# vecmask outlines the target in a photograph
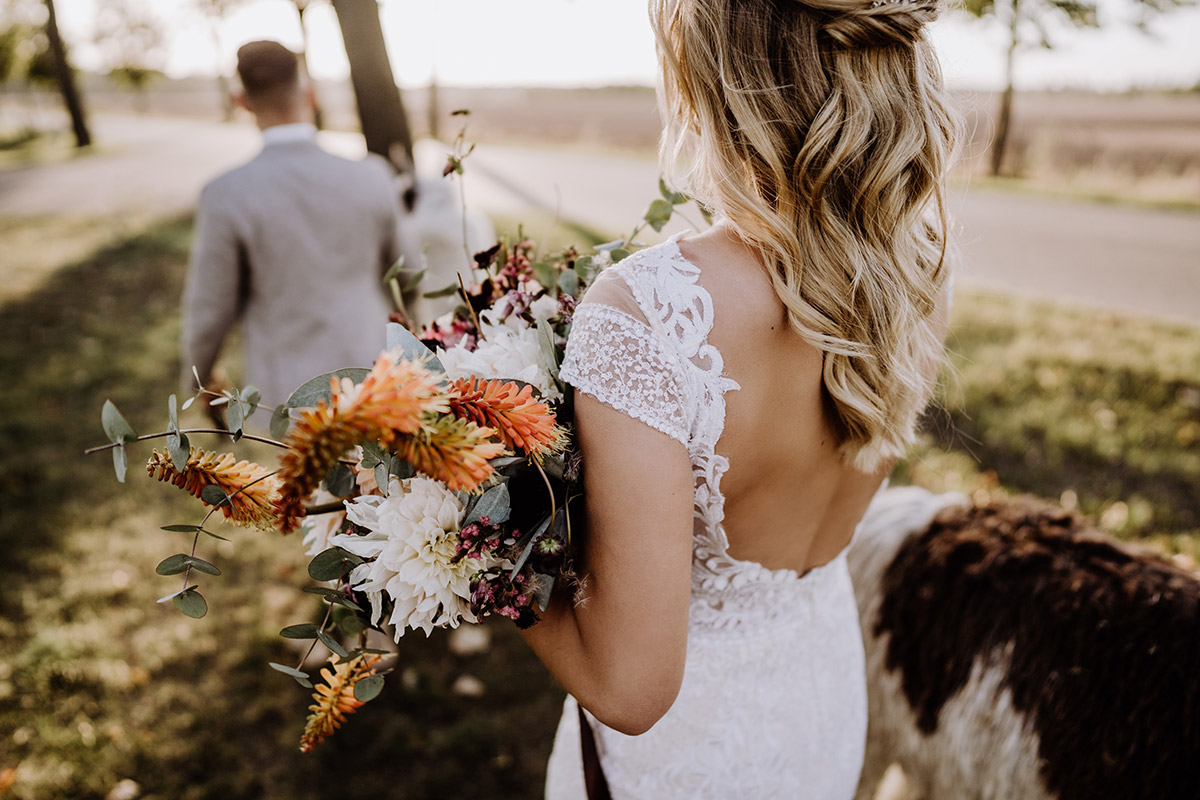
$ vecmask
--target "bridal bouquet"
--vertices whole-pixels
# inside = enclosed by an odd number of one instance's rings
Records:
[[[312,378],[271,414],[270,438],[246,432],[245,423],[259,408],[256,389],[225,390],[215,402],[227,404],[228,430],[181,430],[174,394],[168,399],[168,427],[164,433],[137,436],[111,401],[104,404],[102,422],[112,450],[118,480],[125,480],[128,445],[143,439],[165,438],[164,451],[154,450],[145,465],[149,475],[188,491],[209,508],[200,523],[164,525],[164,530],[191,535],[191,548],[160,561],[158,574],[183,576],[180,590],[161,598],[189,617],[204,617],[208,605],[194,580],[197,575],[220,575],[219,567],[197,555],[203,536],[222,538],[209,524],[218,511],[227,523],[301,535],[310,556],[308,575],[319,584],[304,589],[325,601],[322,620],[285,626],[282,637],[312,641],[297,665],[270,664],[315,693],[300,749],[308,752],[383,688],[385,652],[368,648],[367,631],[390,629],[397,642],[408,630],[453,627],[498,613],[527,628],[547,607],[556,584],[574,590],[572,522],[582,505],[581,460],[572,440],[571,394],[557,376],[578,297],[602,269],[626,255],[632,236],[600,246],[589,256],[570,249],[550,258],[538,258],[534,243],[521,236],[473,256],[475,282],[429,294],[461,293],[463,303],[455,312],[415,332],[389,323],[386,348],[370,369],[350,368]],[[187,434],[217,433],[279,446],[279,465],[269,467],[192,446]],[[663,188],[644,221],[659,230],[683,198]],[[332,664],[320,670],[321,684],[302,668],[318,643],[330,651]],[[183,408],[207,392],[202,386]]]

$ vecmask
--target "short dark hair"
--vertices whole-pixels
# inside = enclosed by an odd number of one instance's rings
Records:
[[[277,105],[291,96],[299,84],[298,56],[278,42],[266,40],[250,42],[241,46],[237,53],[237,71],[244,90],[250,99],[260,104]]]

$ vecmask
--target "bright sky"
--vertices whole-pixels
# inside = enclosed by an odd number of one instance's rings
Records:
[[[589,86],[653,82],[656,63],[643,0],[382,0],[383,29],[398,82],[407,87],[425,86],[434,73],[443,85],[490,85]],[[1055,51],[1027,50],[1018,61],[1018,89],[1082,87],[1116,91],[1134,87],[1186,87],[1200,82],[1200,7],[1163,16],[1150,26],[1150,36],[1118,24],[1101,31],[1075,31],[1068,26],[1052,30]],[[219,32],[219,51],[193,0],[127,0],[145,6],[168,30],[168,43],[158,65],[170,75],[213,74],[218,62],[231,73],[237,45],[253,39],[273,37],[298,50],[302,40],[292,0],[250,0],[227,17]],[[951,14],[933,28],[947,79],[955,87],[985,89],[1000,86],[1006,32],[996,20],[982,22]],[[319,79],[342,78],[349,72],[335,18],[329,4],[315,0],[306,15],[310,39],[309,63],[312,73]],[[101,67],[91,34],[96,10],[105,0],[56,0],[60,21],[81,68]],[[1130,20],[1129,0],[1100,0],[1102,21]]]

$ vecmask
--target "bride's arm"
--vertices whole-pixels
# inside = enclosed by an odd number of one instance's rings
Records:
[[[565,594],[556,596],[541,621],[522,633],[529,644],[567,691],[605,725],[632,736],[646,731],[669,709],[680,689],[686,654],[693,514],[693,475],[688,455],[682,443],[578,391],[575,400],[577,435],[584,456],[588,530],[582,571],[586,576],[583,602],[575,606]]]

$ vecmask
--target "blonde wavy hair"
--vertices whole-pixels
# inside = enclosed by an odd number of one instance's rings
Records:
[[[730,222],[765,258],[774,288],[798,333],[823,353],[823,381],[842,428],[841,452],[847,464],[862,471],[875,471],[902,454],[915,435],[916,420],[928,399],[942,352],[933,313],[947,281],[944,177],[957,136],[957,124],[943,93],[939,65],[923,30],[940,12],[937,0],[650,0],[650,16],[658,40],[661,71],[660,104],[665,120],[660,157],[674,183]]]

